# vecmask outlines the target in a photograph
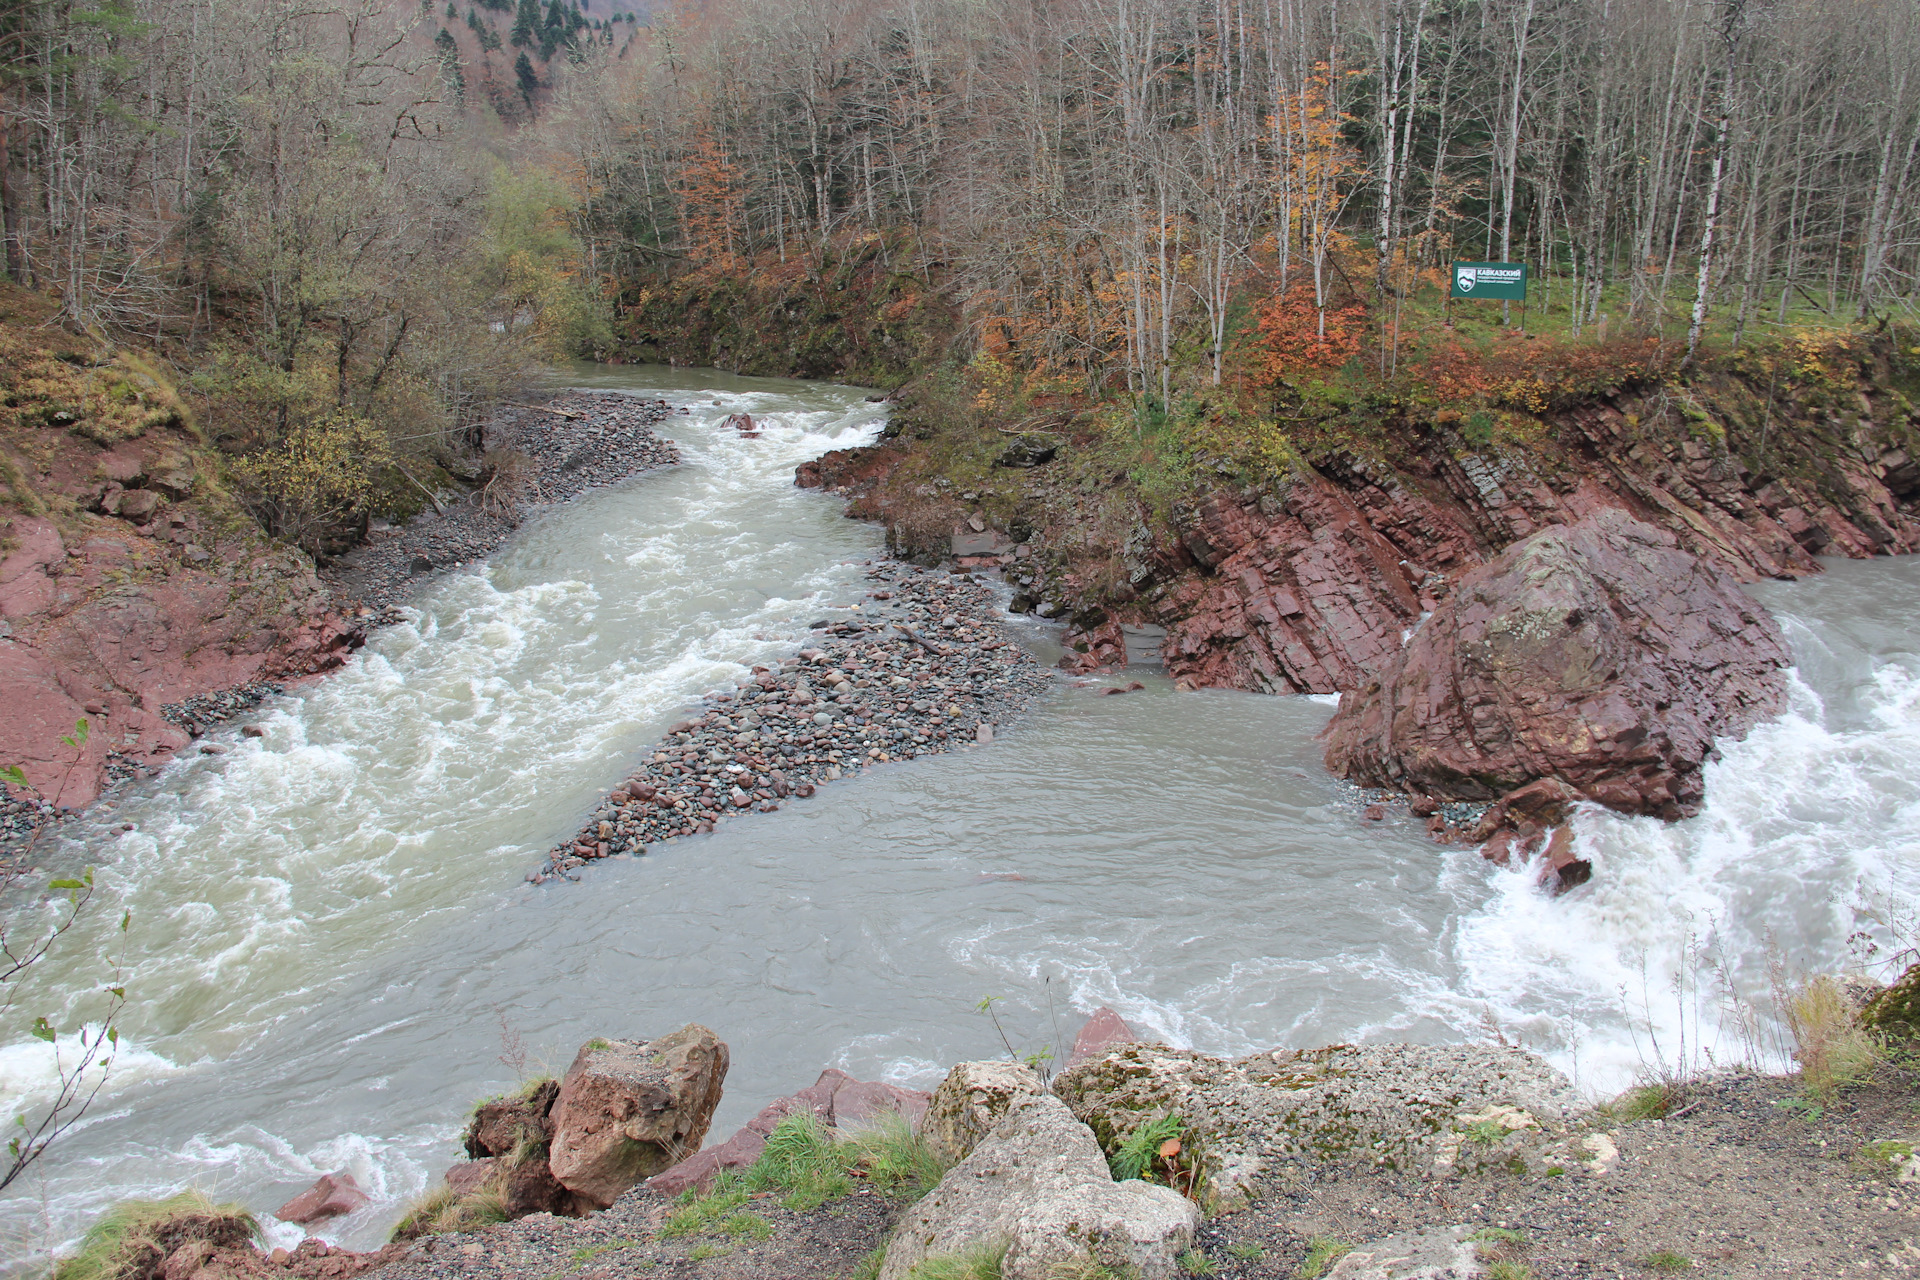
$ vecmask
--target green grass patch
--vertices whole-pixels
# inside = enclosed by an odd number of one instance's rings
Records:
[[[199,1191],[188,1190],[159,1201],[123,1201],[107,1211],[85,1235],[75,1255],[54,1264],[53,1280],[115,1280],[124,1275],[157,1275],[162,1262],[178,1247],[197,1239],[224,1246],[255,1244],[259,1227],[250,1212],[238,1204],[216,1204]]]
[[[1897,1178],[1915,1153],[1914,1143],[1902,1140],[1881,1140],[1864,1144],[1853,1154],[1852,1165],[1864,1176],[1892,1180]]]
[[[1684,1094],[1676,1084],[1654,1083],[1629,1089],[1601,1110],[1615,1123],[1632,1123],[1650,1119],[1663,1118],[1681,1105]]]
[[[1216,1268],[1212,1260],[1203,1252],[1197,1249],[1189,1248],[1177,1256],[1176,1261],[1183,1273],[1192,1276],[1211,1276],[1216,1274]]]
[[[1660,1274],[1675,1274],[1693,1269],[1694,1264],[1691,1258],[1671,1250],[1659,1250],[1649,1254],[1640,1261],[1642,1267]]]
[[[570,1255],[570,1260],[576,1263],[584,1263],[607,1253],[642,1247],[644,1242],[626,1239],[617,1239],[598,1244],[587,1246],[574,1250]]]
[[[1299,1280],[1318,1280],[1342,1257],[1353,1250],[1354,1245],[1332,1237],[1315,1237],[1309,1240],[1307,1255],[1298,1271]]]
[[[427,1235],[470,1231],[509,1220],[504,1189],[496,1179],[463,1197],[444,1182],[412,1201],[390,1237],[396,1241],[413,1239]]]
[[[681,1196],[657,1235],[662,1241],[693,1235],[717,1234],[763,1238],[771,1233],[771,1227],[758,1215],[744,1210],[751,1193],[737,1178],[723,1173],[716,1181],[714,1189],[704,1196],[690,1190]]]
[[[1505,1259],[1492,1262],[1485,1273],[1488,1280],[1534,1280],[1533,1271],[1525,1264],[1516,1260]]]
[[[923,1260],[908,1272],[908,1280],[1001,1280],[1003,1263],[1008,1247],[1005,1242],[984,1242],[952,1254],[936,1255]]]
[[[1265,1257],[1266,1251],[1265,1246],[1257,1241],[1238,1241],[1227,1245],[1227,1252],[1236,1259],[1243,1261],[1257,1261]]]
[[[703,1242],[691,1249],[687,1256],[688,1261],[697,1263],[714,1258],[726,1256],[732,1252],[730,1248],[711,1242]]]

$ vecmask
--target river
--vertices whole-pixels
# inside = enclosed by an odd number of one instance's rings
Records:
[[[635,860],[587,867],[580,885],[528,887],[522,876],[691,701],[793,646],[823,605],[857,598],[880,531],[843,519],[837,499],[791,485],[799,461],[871,438],[885,414],[856,388],[663,369],[581,367],[574,382],[691,406],[665,424],[685,462],[539,513],[496,558],[446,575],[341,673],[263,708],[263,739],[221,731],[227,754],[187,758],[97,814],[103,904],[36,979],[20,1007],[71,1025],[119,958],[131,996],[118,1063],[92,1113],[0,1205],[4,1245],[15,1264],[69,1238],[110,1201],[193,1186],[266,1212],[324,1171],[349,1169],[374,1202],[320,1234],[368,1248],[453,1159],[465,1106],[529,1070],[561,1070],[588,1037],[650,1037],[693,1020],[714,1027],[734,1052],[718,1135],[827,1066],[932,1087],[948,1062],[1005,1052],[979,1001],[990,995],[1016,1048],[1062,1047],[1089,1009],[1109,1003],[1143,1033],[1219,1053],[1358,1038],[1448,1041],[1499,1033],[1545,1052],[1592,1092],[1614,1090],[1659,1057],[1735,1054],[1716,963],[1745,1001],[1765,991],[1769,955],[1804,968],[1837,968],[1862,928],[1890,952],[1905,907],[1884,893],[1920,865],[1920,661],[1910,620],[1920,611],[1920,562],[1841,564],[1815,581],[1755,588],[1783,618],[1798,657],[1793,710],[1710,765],[1707,812],[1687,824],[1581,815],[1577,835],[1598,868],[1595,884],[1558,901],[1468,851],[1436,849],[1410,819],[1368,825],[1318,761],[1327,700],[1178,691],[1146,671],[1142,694],[1106,699],[1067,684],[988,746],[891,766]],[[0,1055],[0,1095],[12,1110],[44,1098],[54,1049],[8,1026]],[[1009,619],[1038,653],[1052,652],[1045,624]],[[763,424],[756,441],[719,428],[736,411]]]

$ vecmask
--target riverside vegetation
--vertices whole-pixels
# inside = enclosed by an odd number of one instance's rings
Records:
[[[1506,0],[1352,8],[1274,5],[930,4],[905,13],[801,0],[597,14],[570,4],[454,7],[256,0],[216,21],[171,0],[122,0],[88,9],[24,0],[0,12],[0,244],[4,249],[5,596],[12,699],[0,747],[55,809],[185,745],[174,707],[339,666],[364,634],[315,573],[389,523],[464,496],[499,499],[527,458],[489,445],[487,423],[557,355],[660,359],[905,385],[888,441],[805,473],[886,525],[900,555],[1007,571],[1021,607],[1066,620],[1077,666],[1113,667],[1142,636],[1187,684],[1330,693],[1377,681],[1395,638],[1511,545],[1611,508],[1663,527],[1683,551],[1741,579],[1815,572],[1817,554],[1891,554],[1920,546],[1916,450],[1920,30],[1912,5],[1870,4],[1844,22],[1800,3],[1644,8]],[[720,808],[765,806],[810,779],[862,748],[930,750],[971,718],[895,700],[881,742],[838,719],[790,742],[732,741],[736,759],[650,760],[683,803],[600,813],[551,866],[699,826]],[[1445,301],[1452,259],[1497,256],[1533,264],[1538,301],[1524,311]],[[1788,1010],[1811,1079],[1885,1055],[1832,1028],[1832,993],[1811,988]],[[100,633],[117,639],[98,697],[70,695],[55,657]],[[111,725],[78,771],[54,743],[81,716]],[[1668,1270],[1691,1255],[1652,1241],[1635,1263]],[[1874,1136],[1861,1160],[1877,1168],[1906,1139]],[[897,646],[862,659],[929,676]],[[1337,1266],[1331,1228],[1301,1265]],[[1830,1103],[1810,1100],[1788,1119],[1831,1124]],[[770,670],[756,700],[799,692]],[[156,651],[164,617],[195,624]],[[757,785],[712,791],[718,768]]]

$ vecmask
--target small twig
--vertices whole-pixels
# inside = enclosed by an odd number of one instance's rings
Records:
[[[925,648],[931,653],[943,655],[949,651],[946,647],[924,638],[904,625],[895,622],[894,627],[909,639]]]
[[[584,421],[589,420],[589,415],[547,406],[529,406],[536,411],[546,412],[570,419]]]

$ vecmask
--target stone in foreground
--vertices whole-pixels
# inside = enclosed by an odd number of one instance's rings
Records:
[[[1359,1246],[1343,1257],[1326,1273],[1326,1280],[1471,1280],[1485,1274],[1467,1226],[1457,1226],[1390,1237]]]
[[[979,1061],[956,1064],[934,1093],[919,1127],[921,1135],[935,1152],[948,1161],[961,1161],[1011,1111],[1040,1097],[1046,1090],[1036,1071],[1024,1064],[1006,1061]]]
[[[1044,1280],[1060,1274],[1079,1274],[1095,1265],[1145,1280],[1170,1280],[1179,1274],[1175,1258],[1189,1246],[1201,1217],[1197,1206],[1169,1188],[1136,1181],[1114,1183],[1094,1134],[1053,1097],[1043,1095],[1016,1107],[930,1193],[907,1212],[886,1253],[878,1280],[904,1280],[929,1257],[958,1254],[975,1245],[1005,1244],[1002,1280]]]
[[[1471,572],[1365,688],[1346,695],[1325,732],[1327,766],[1356,783],[1466,800],[1494,800],[1541,778],[1559,778],[1588,798],[1623,812],[1673,819],[1696,814],[1703,800],[1701,768],[1719,737],[1738,737],[1782,706],[1789,653],[1776,623],[1728,572],[1680,549],[1673,534],[1606,509],[1570,526],[1544,529]]]
[[[604,1209],[626,1190],[698,1150],[720,1099],[729,1061],[728,1047],[708,1028],[691,1023],[676,1032],[649,1042],[595,1040],[582,1048],[563,1079],[553,1110],[553,1139],[548,1163],[559,1182],[586,1202]]]
[[[1279,1049],[1230,1060],[1157,1044],[1131,1044],[1060,1073],[1052,1089],[1110,1151],[1144,1122],[1172,1113],[1198,1142],[1205,1177],[1202,1196],[1209,1213],[1244,1207],[1258,1173],[1295,1157],[1446,1176],[1514,1165],[1574,1167],[1566,1125],[1581,1103],[1566,1079],[1548,1063],[1522,1050],[1496,1046],[1346,1045],[1300,1051]]]

